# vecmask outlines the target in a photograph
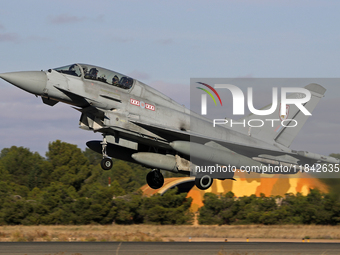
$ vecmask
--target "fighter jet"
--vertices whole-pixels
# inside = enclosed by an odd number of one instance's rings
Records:
[[[251,135],[249,130],[230,128],[221,125],[213,127],[210,120],[201,115],[191,111],[155,89],[126,75],[93,65],[75,63],[67,66],[41,71],[12,72],[0,74],[1,78],[17,87],[42,98],[43,103],[52,106],[60,102],[72,105],[77,110],[81,113],[79,124],[82,129],[102,133],[104,139],[87,142],[87,147],[103,155],[101,165],[104,170],[112,169],[112,161],[110,157],[143,165],[154,169],[146,175],[147,184],[152,188],[158,189],[165,183],[161,170],[188,175],[193,174],[196,186],[203,190],[208,189],[213,183],[213,175],[204,173],[198,174],[196,166],[207,166],[207,162],[222,166],[231,165],[237,168],[244,166],[261,166],[266,165],[279,166],[292,165],[298,167],[305,164],[313,164],[317,162],[340,163],[338,159],[309,152],[291,150],[289,146],[308,117],[300,113],[298,108],[291,108],[288,114],[299,120],[300,126],[294,129],[282,128],[279,132],[270,127],[261,128]],[[309,84],[305,88],[309,90],[312,96],[310,101],[303,106],[312,111],[324,94],[326,89],[317,84]],[[221,179],[233,179],[234,172],[229,172],[217,178]],[[272,114],[280,115],[277,111]],[[252,119],[251,115],[246,120]]]

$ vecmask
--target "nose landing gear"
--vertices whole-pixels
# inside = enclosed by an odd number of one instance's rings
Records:
[[[108,157],[106,149],[107,149],[107,144],[106,137],[107,136],[103,135],[103,141],[101,142],[102,148],[102,152],[103,158],[101,162],[101,166],[103,170],[109,170],[111,169],[113,164],[112,160]]]
[[[109,158],[103,158],[101,162],[101,166],[103,170],[110,170],[112,167],[113,163],[111,159]]]
[[[162,187],[164,183],[164,178],[162,174],[159,169],[154,169],[147,174],[146,179],[148,185],[153,189],[158,189]]]

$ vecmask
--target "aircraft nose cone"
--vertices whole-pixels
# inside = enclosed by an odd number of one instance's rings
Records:
[[[14,85],[26,91],[37,95],[41,95],[46,87],[47,79],[45,72],[41,71],[26,71],[24,72],[13,72],[0,74],[0,78],[1,78]]]

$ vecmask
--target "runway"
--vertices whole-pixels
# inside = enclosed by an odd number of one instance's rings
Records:
[[[294,254],[298,255],[307,254],[317,254],[328,255],[340,253],[340,243],[285,243],[263,242],[236,242],[234,243],[230,242],[226,243],[216,242],[121,242],[106,242],[104,243],[96,242],[15,242],[7,243],[0,243],[0,254],[13,255],[104,255],[126,255],[130,254],[143,255],[154,255],[158,254],[167,255],[178,255],[182,254],[191,255],[240,255],[287,254]]]

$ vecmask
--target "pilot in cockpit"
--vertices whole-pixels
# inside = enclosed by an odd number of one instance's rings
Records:
[[[112,79],[112,84],[117,86],[119,83],[119,79],[117,75],[115,75]]]
[[[95,68],[91,68],[87,75],[86,74],[85,78],[96,80],[97,78],[98,70]]]
[[[122,77],[119,83],[120,83],[121,87],[125,89],[130,89],[132,85],[132,81],[133,82],[131,78],[127,77]]]

